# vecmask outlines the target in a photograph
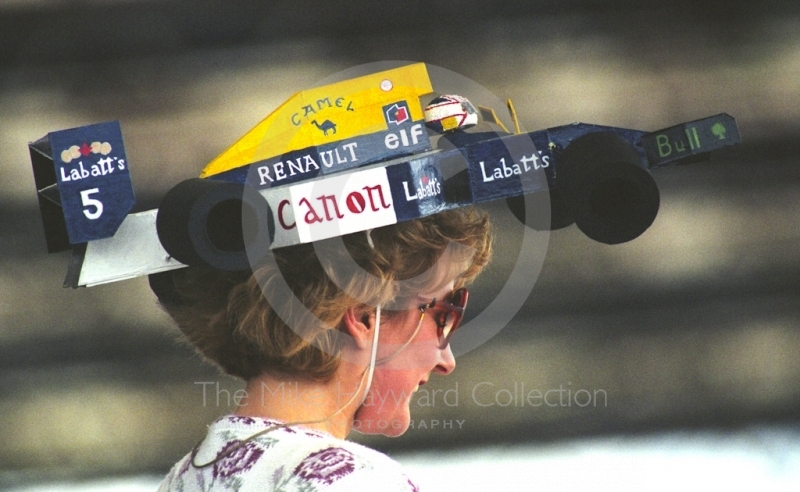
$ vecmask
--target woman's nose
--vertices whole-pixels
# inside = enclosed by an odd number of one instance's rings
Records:
[[[445,349],[439,350],[440,358],[436,367],[435,372],[442,375],[447,375],[451,373],[455,369],[456,363],[454,355],[451,348],[450,344],[448,344]]]

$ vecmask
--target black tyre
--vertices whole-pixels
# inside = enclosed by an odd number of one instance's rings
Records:
[[[271,218],[266,200],[253,190],[239,183],[222,182],[199,178],[187,180],[177,185],[166,194],[159,208],[156,225],[160,242],[170,256],[187,265],[205,265],[221,270],[232,271],[250,268],[251,260],[261,258],[268,248],[270,241]]]
[[[510,210],[519,221],[537,231],[556,230],[564,228],[573,224],[575,220],[573,211],[560,189],[553,189],[548,192],[541,192],[528,195],[517,196],[505,199]],[[526,201],[530,210],[534,211],[530,218],[526,212]],[[548,209],[550,211],[549,215],[543,212]]]
[[[630,142],[618,135],[606,131],[584,135],[571,142],[563,152],[557,172],[557,180],[564,185],[566,198],[575,213],[575,223],[582,232],[592,239],[607,244],[617,244],[635,239],[648,229],[657,215],[660,203],[660,196],[658,188],[650,173],[641,166],[642,159]]]

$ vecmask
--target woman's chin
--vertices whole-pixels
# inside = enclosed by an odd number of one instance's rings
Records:
[[[391,421],[381,421],[385,422],[379,426],[374,420],[371,425],[366,421],[363,422],[356,420],[352,428],[355,431],[362,434],[371,435],[382,435],[386,437],[398,437],[405,433],[409,427],[409,423],[397,420]]]
[[[410,425],[410,415],[408,409],[400,415],[383,418],[379,416],[369,416],[366,411],[364,415],[356,414],[355,418],[352,425],[352,430],[356,431],[362,434],[375,435],[383,435],[387,437],[399,437],[407,431]]]

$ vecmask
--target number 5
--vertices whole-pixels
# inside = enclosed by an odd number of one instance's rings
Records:
[[[87,209],[83,210],[84,215],[90,220],[98,219],[103,214],[103,204],[98,200],[88,196],[92,194],[99,193],[99,188],[94,188],[80,192],[82,205],[85,207],[94,207],[94,212]]]

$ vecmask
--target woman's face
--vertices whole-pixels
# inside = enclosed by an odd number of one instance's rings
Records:
[[[356,413],[353,428],[363,433],[399,436],[406,431],[410,423],[410,403],[416,389],[427,382],[433,372],[444,375],[451,373],[455,367],[455,359],[449,345],[441,350],[439,345],[436,308],[428,310],[420,323],[421,312],[419,308],[425,301],[415,299],[411,301],[406,310],[389,320],[383,315],[381,323],[377,359],[389,357],[387,361],[376,365],[372,384],[366,400]],[[453,281],[436,291],[420,293],[420,297],[430,299],[444,299],[453,289]],[[412,342],[395,354],[410,338]],[[419,325],[419,332],[413,334]]]

